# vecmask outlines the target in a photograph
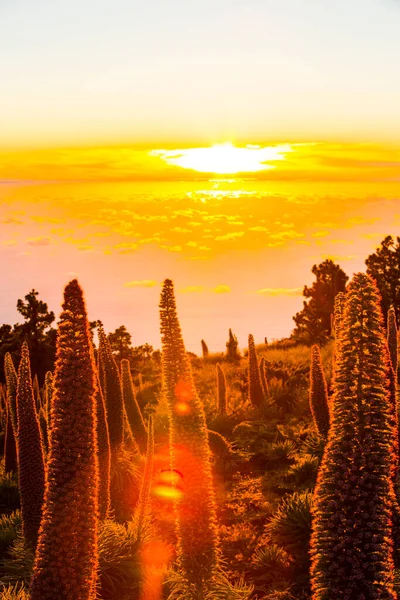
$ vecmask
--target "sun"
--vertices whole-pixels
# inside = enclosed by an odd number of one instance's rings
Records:
[[[249,145],[242,147],[236,147],[230,142],[216,144],[210,147],[169,150],[152,150],[149,155],[159,157],[168,164],[205,173],[222,174],[250,173],[275,168],[275,165],[267,163],[284,160],[286,153],[293,151],[292,146],[288,144],[262,147],[257,145]]]

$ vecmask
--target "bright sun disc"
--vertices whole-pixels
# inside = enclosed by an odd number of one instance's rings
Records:
[[[275,165],[267,164],[270,161],[284,160],[285,154],[292,151],[291,144],[286,144],[277,146],[263,147],[251,145],[244,147],[236,147],[231,143],[225,143],[223,144],[217,144],[207,148],[193,148],[178,150],[154,150],[150,152],[150,156],[158,156],[168,164],[177,166],[202,172],[218,174],[229,174],[251,172],[255,172],[267,169],[273,169]]]

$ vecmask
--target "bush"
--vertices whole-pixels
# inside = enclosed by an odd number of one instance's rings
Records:
[[[140,455],[135,454],[123,447],[121,447],[112,454],[110,483],[111,503],[114,514],[117,521],[126,521],[130,520],[133,514],[139,495],[141,475],[138,463],[140,459]]]
[[[287,581],[290,576],[292,562],[291,557],[287,554],[285,550],[275,544],[270,544],[264,547],[257,548],[251,559],[250,568],[250,574],[256,585],[256,589],[265,591],[272,586],[276,588],[286,587]]]
[[[110,520],[102,522],[99,533],[99,555],[100,587],[99,591],[103,600],[127,600],[132,598],[134,592],[139,590],[141,581],[140,550],[140,543],[133,531],[125,526]]]
[[[14,510],[20,508],[20,498],[18,485],[17,474],[13,473],[3,473],[0,478],[0,511],[4,512],[8,510]]]
[[[311,456],[302,456],[295,464],[290,467],[286,476],[287,481],[302,489],[309,489],[315,486],[317,474],[318,472],[319,462],[318,458]]]
[[[24,585],[18,585],[13,586],[9,586],[3,589],[0,593],[0,600],[29,600],[30,596],[27,590]]]
[[[3,557],[6,552],[16,539],[21,527],[22,522],[20,510],[17,510],[8,515],[4,514],[0,516],[0,557]]]
[[[270,519],[265,528],[266,532],[274,542],[285,549],[290,554],[294,557],[304,557],[308,552],[309,543],[311,531],[311,516],[312,494],[305,492],[300,493],[296,492],[291,495],[286,497],[282,502],[275,513]]]
[[[294,462],[297,450],[295,444],[289,440],[284,440],[284,441],[265,444],[264,448],[254,454],[251,460],[251,462],[266,469],[273,469],[271,468],[279,469],[291,464]]]

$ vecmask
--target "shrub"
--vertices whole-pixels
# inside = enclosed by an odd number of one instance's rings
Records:
[[[295,558],[307,556],[311,531],[311,516],[312,494],[307,492],[296,492],[291,495],[285,497],[274,514],[270,519],[265,528],[267,534],[269,535],[273,542],[281,546],[291,555]]]

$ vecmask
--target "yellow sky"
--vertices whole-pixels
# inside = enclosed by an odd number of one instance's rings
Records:
[[[199,340],[205,336],[211,349],[223,350],[229,326],[237,333],[241,345],[245,347],[248,333],[254,333],[256,341],[288,335],[293,327],[292,316],[302,306],[302,285],[312,283],[311,266],[330,256],[349,274],[364,268],[364,260],[386,234],[398,234],[400,222],[398,183],[400,172],[399,149],[394,146],[312,143],[299,145],[282,142],[276,146],[251,144],[236,149],[229,144],[216,149],[154,148],[91,148],[4,152],[0,156],[0,245],[3,265],[0,322],[16,322],[15,303],[33,286],[58,314],[62,288],[69,279],[77,274],[87,294],[91,319],[101,318],[109,331],[124,323],[133,334],[135,343],[149,342],[159,347],[158,302],[160,283],[168,276],[175,281],[187,348],[199,352]],[[223,175],[206,172],[205,168],[223,169],[236,161],[237,168],[254,169],[247,173]]]

